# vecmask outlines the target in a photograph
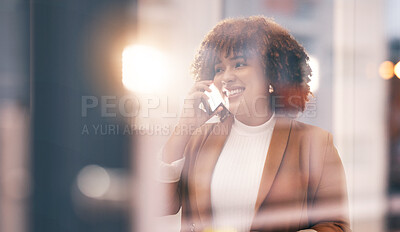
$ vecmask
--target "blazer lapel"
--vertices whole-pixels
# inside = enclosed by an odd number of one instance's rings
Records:
[[[198,213],[203,226],[209,225],[211,222],[212,213],[211,208],[211,191],[210,191],[212,175],[215,166],[223,147],[230,132],[233,120],[233,117],[228,117],[224,122],[216,124],[213,128],[209,136],[201,148],[197,156],[194,167],[194,180],[195,196],[197,207]]]
[[[291,119],[285,118],[277,118],[277,120],[273,132],[264,167],[261,181],[257,198],[255,208],[255,214],[256,214],[269,192],[276,175],[281,163],[287,144],[291,128]]]

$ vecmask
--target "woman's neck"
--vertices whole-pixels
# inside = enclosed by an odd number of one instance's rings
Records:
[[[236,115],[234,117],[242,123],[249,126],[258,126],[263,124],[272,118],[273,112],[269,111],[269,112],[261,116],[253,116],[244,114]]]

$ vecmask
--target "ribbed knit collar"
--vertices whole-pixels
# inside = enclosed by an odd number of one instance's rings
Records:
[[[234,130],[240,134],[247,135],[257,135],[261,133],[264,133],[273,129],[276,121],[275,114],[274,112],[273,114],[269,120],[262,124],[258,126],[249,126],[241,122],[235,118],[233,123],[232,128]]]

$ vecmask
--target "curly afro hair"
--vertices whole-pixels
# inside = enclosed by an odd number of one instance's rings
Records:
[[[263,16],[252,16],[245,18],[240,18],[226,19],[217,24],[205,37],[198,50],[192,65],[192,73],[196,81],[205,80],[213,80],[215,75],[214,66],[217,58],[223,54],[227,57],[230,55],[236,55],[239,53],[245,57],[255,55],[261,58],[265,71],[265,77],[269,83],[273,86],[274,91],[271,95],[271,109],[278,113],[289,115],[288,113],[292,113],[297,114],[304,111],[309,94],[311,94],[308,82],[310,81],[311,69],[308,63],[309,58],[304,49],[286,29],[279,25],[271,19]]]

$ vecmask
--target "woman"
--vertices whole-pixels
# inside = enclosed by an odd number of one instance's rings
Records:
[[[333,144],[331,134],[319,128],[295,121],[296,115],[304,110],[310,91],[308,84],[311,70],[307,63],[308,57],[303,48],[287,31],[270,19],[260,16],[245,18],[224,20],[211,30],[202,43],[193,65],[193,73],[197,81],[187,97],[179,122],[164,148],[162,155],[161,180],[167,190],[168,203],[165,214],[176,214],[182,205],[182,231],[319,231],[350,231],[347,209],[347,197],[344,172],[341,161]],[[215,85],[224,98],[228,99],[229,107],[220,106],[212,116],[198,106],[207,99],[206,91],[210,92],[210,84]],[[205,123],[215,114],[220,117],[221,123]]]

